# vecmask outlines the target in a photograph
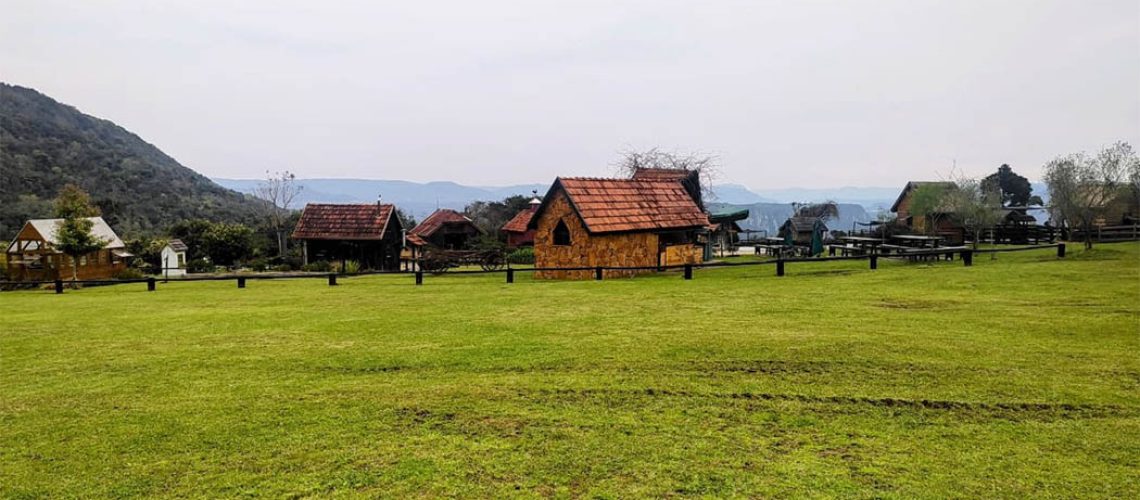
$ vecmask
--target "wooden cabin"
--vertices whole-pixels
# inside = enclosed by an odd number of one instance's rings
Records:
[[[358,262],[362,269],[385,270],[398,270],[403,242],[403,229],[394,205],[377,203],[363,204],[322,204],[310,203],[304,208],[291,238],[301,242],[304,264],[321,261],[340,263],[350,260]]]
[[[814,256],[822,253],[825,239],[829,230],[823,218],[815,217],[794,216],[787,219],[779,228],[779,237],[783,239],[786,245],[791,246],[803,247],[809,249],[809,254]]]
[[[27,221],[15,238],[7,248],[6,255],[9,279],[15,281],[49,281],[59,279],[70,280],[74,274],[72,258],[54,249],[58,242],[56,232],[63,219],[37,219]],[[92,234],[106,243],[102,249],[82,257],[78,261],[74,275],[80,280],[91,280],[110,279],[127,268],[127,259],[133,255],[126,252],[124,243],[101,217],[90,217]]]
[[[708,218],[681,184],[674,180],[557,178],[527,226],[534,231],[535,265],[539,268],[572,267],[649,267],[702,262],[703,247],[698,244],[698,236],[709,224]],[[535,277],[549,279],[591,279],[593,271],[536,271]],[[645,271],[609,271],[610,276],[629,276]]]
[[[957,186],[953,182],[945,181],[909,181],[892,206],[890,211],[896,214],[896,224],[914,232],[943,236],[947,243],[960,244],[964,241],[966,229],[953,216],[948,209],[942,208],[930,214],[920,214],[912,213],[910,209],[914,191],[921,186],[936,186],[945,190],[953,189]]]
[[[532,198],[529,203],[529,206],[521,211],[517,214],[500,229],[505,234],[507,241],[507,246],[513,248],[525,246],[533,246],[535,230],[529,228],[529,224],[534,214],[538,209],[542,202],[537,198]]]
[[[437,248],[450,250],[467,248],[474,239],[483,233],[473,222],[470,218],[454,210],[448,209],[437,209],[408,233],[417,236],[429,245]]]

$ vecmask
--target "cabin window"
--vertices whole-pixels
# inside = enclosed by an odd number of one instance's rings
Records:
[[[569,228],[563,220],[559,220],[553,231],[553,245],[566,246],[571,245],[571,238]]]
[[[178,254],[177,255],[178,267],[183,269],[186,265],[185,260],[185,254],[181,253],[180,253]]]

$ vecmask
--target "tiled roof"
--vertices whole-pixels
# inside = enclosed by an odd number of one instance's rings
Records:
[[[184,252],[188,251],[188,246],[184,242],[179,239],[171,239],[168,243],[172,250],[176,252]]]
[[[413,246],[424,246],[428,243],[424,239],[415,234],[409,233],[406,236],[407,243]]]
[[[646,180],[662,180],[679,181],[688,178],[694,171],[684,169],[658,168],[646,168],[642,167],[636,169],[632,177],[633,179]]]
[[[451,209],[438,209],[431,214],[411,230],[408,234],[414,234],[425,238],[429,238],[445,224],[452,223],[468,223],[473,224],[470,219],[456,211]]]
[[[292,235],[293,239],[360,240],[377,240],[382,239],[394,211],[394,204],[310,204],[305,207]]]
[[[670,181],[631,179],[559,178],[551,190],[562,187],[590,233],[598,233],[692,228],[708,226],[709,221],[707,215],[703,213],[679,182]]]
[[[532,205],[516,214],[512,219],[502,226],[501,230],[505,232],[524,233],[528,230],[528,226],[538,207],[537,203]]]

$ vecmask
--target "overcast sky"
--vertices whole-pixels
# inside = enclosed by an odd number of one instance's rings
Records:
[[[1140,1],[1120,1],[742,1],[546,2],[533,0],[430,2],[241,1],[116,2],[108,1],[0,0],[0,80],[32,88],[131,130],[195,170],[214,177],[261,177],[266,169],[290,169],[302,177],[351,177],[491,184],[548,182],[558,175],[607,175],[620,149],[653,147],[710,152],[721,156],[722,180],[760,189],[787,187],[894,186],[907,180],[946,177],[955,163],[968,175],[984,175],[1003,162],[1034,179],[1048,158],[1127,139],[1140,148]]]

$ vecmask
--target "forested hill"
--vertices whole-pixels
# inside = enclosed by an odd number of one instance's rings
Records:
[[[50,216],[52,200],[64,184],[72,182],[88,191],[114,229],[122,236],[159,232],[173,223],[186,218],[205,218],[217,221],[251,221],[256,209],[255,202],[236,192],[222,187],[178,162],[141,138],[109,121],[87,115],[70,106],[58,102],[32,89],[0,83],[0,240],[9,241],[26,219]]]

